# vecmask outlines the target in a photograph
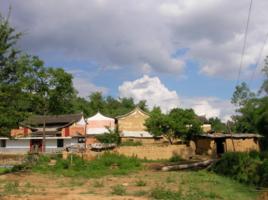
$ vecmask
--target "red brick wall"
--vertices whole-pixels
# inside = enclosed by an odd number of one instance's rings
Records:
[[[31,132],[32,131],[28,128],[21,128],[17,129],[12,129],[10,134],[11,134],[12,137],[17,137],[28,136]]]

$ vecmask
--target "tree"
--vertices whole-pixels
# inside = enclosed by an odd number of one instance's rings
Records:
[[[160,109],[158,108],[154,108],[150,115],[150,117],[146,120],[145,125],[150,133],[151,133],[155,136],[159,136],[161,135],[167,138],[171,145],[173,143],[175,139],[180,138],[184,140],[189,140],[192,136],[201,132],[201,123],[197,116],[192,109],[183,109],[177,108],[173,109],[167,114],[162,114]]]
[[[235,91],[233,94],[231,101],[231,103],[232,103],[237,106],[242,106],[250,99],[255,98],[256,95],[252,92],[250,90],[245,82],[242,82],[241,85],[236,86]]]
[[[213,131],[218,132],[226,132],[224,133],[228,132],[226,125],[226,124],[222,122],[219,118],[215,117],[214,119],[213,117],[208,119],[208,123],[211,124],[211,127]]]
[[[72,82],[72,76],[61,69],[44,67],[44,62],[37,57],[25,54],[15,48],[16,42],[20,39],[21,33],[16,33],[15,29],[9,26],[8,19],[4,19],[0,14],[0,114],[0,136],[9,136],[10,129],[18,126],[19,122],[23,121],[28,116],[34,114],[42,114],[46,113],[53,114],[61,114],[73,112],[73,100],[76,94]]]

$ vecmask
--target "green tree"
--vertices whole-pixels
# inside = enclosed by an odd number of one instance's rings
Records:
[[[236,86],[235,91],[233,94],[231,101],[231,103],[232,103],[237,106],[242,106],[250,99],[255,98],[256,95],[252,92],[250,90],[245,82],[242,82],[241,85]]]
[[[154,108],[152,112],[150,113],[150,117],[146,120],[145,125],[150,133],[151,133],[155,136],[159,136],[161,135],[167,138],[167,139],[171,144],[178,138],[182,138],[180,139],[186,140],[190,139],[193,135],[198,134],[201,132],[201,123],[197,116],[192,109],[183,109],[177,108],[173,109],[167,114],[162,114],[159,108]]]
[[[214,119],[213,117],[208,119],[208,123],[211,124],[212,131],[219,132],[226,132],[224,133],[228,132],[226,124],[222,122],[219,118],[215,117]]]
[[[0,135],[8,136],[11,128],[17,127],[20,121],[22,121],[28,116],[34,114],[42,114],[46,113],[53,114],[61,114],[73,112],[73,100],[76,94],[72,84],[72,76],[64,71],[63,69],[49,68],[45,67],[44,62],[35,56],[31,56],[21,52],[15,48],[16,43],[22,34],[16,33],[15,29],[9,26],[8,19],[6,19],[0,16],[0,114]]]

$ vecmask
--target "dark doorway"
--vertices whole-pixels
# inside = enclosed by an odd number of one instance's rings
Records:
[[[40,139],[32,139],[30,142],[30,151],[33,152],[41,152],[42,150],[42,140]]]
[[[225,139],[216,139],[215,142],[216,142],[216,146],[217,154],[220,155],[224,153],[225,151],[224,145],[225,143]]]

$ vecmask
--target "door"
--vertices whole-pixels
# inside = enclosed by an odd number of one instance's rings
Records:
[[[30,151],[33,152],[41,152],[42,150],[42,140],[40,139],[32,139],[30,143]]]
[[[225,143],[225,139],[223,139],[219,138],[221,139],[216,139],[215,143],[216,141],[216,145],[217,155],[220,155],[224,153],[225,151],[225,146],[224,148],[225,144],[224,146]]]

